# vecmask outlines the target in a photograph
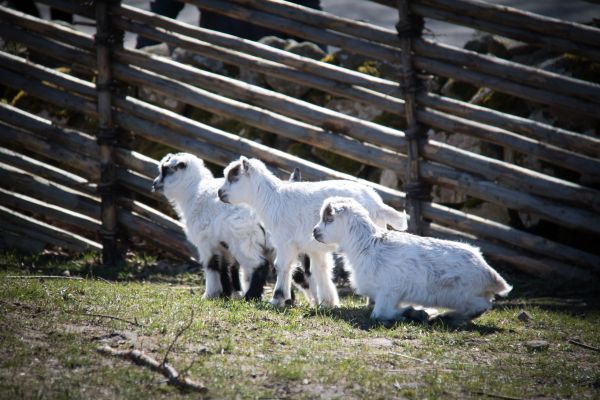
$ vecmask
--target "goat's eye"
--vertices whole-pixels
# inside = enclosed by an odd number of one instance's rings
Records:
[[[185,169],[187,165],[186,164],[185,162],[178,162],[180,163],[176,164],[175,169]]]
[[[328,215],[329,216],[324,216],[323,221],[326,224],[332,223],[333,221],[333,217]]]
[[[236,167],[230,170],[228,174],[227,178],[229,182],[234,182],[236,177],[238,176],[240,171],[240,167],[238,166],[236,166]]]

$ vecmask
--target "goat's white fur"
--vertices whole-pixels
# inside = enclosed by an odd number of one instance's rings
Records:
[[[169,200],[184,224],[187,237],[196,247],[198,252],[198,261],[204,266],[206,281],[205,298],[213,298],[221,296],[222,288],[219,273],[206,267],[213,254],[218,254],[225,250],[221,244],[226,242],[229,252],[240,264],[242,274],[241,281],[243,292],[247,291],[255,269],[265,262],[265,251],[271,247],[257,217],[248,207],[226,204],[220,201],[217,194],[218,189],[223,183],[223,178],[214,178],[210,170],[205,167],[203,160],[191,154],[185,153],[167,154],[159,164],[159,176],[155,181]]]
[[[311,261],[311,284],[315,281],[318,304],[329,306],[339,306],[339,301],[337,291],[331,279],[333,260],[331,254],[335,246],[322,244],[312,238],[312,230],[319,217],[319,210],[324,200],[330,196],[337,195],[353,197],[364,203],[374,219],[383,228],[387,223],[398,229],[406,229],[406,215],[386,205],[373,189],[352,181],[337,180],[317,182],[285,182],[273,175],[260,160],[243,157],[233,162],[224,171],[225,181],[219,192],[219,197],[224,201],[234,204],[245,204],[253,208],[269,231],[276,253],[275,265],[277,278],[274,294],[271,304],[279,305],[290,298],[291,268],[296,262],[299,253],[307,254]]]
[[[475,318],[490,308],[495,295],[506,295],[512,288],[498,273],[485,262],[478,248],[464,243],[414,235],[404,232],[384,231],[373,222],[365,208],[354,199],[336,197],[325,200],[321,209],[321,219],[313,231],[315,238],[327,244],[338,244],[338,250],[344,253],[349,260],[352,284],[359,294],[375,299],[375,306],[370,318],[386,320],[401,319],[404,309],[398,307],[402,303],[411,303],[429,307],[442,307],[454,310],[451,315],[462,320]]]

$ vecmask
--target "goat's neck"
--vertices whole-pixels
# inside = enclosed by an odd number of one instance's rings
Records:
[[[187,183],[180,186],[176,196],[172,199],[172,203],[174,203],[175,209],[181,220],[185,221],[187,216],[191,215],[194,211],[195,207],[197,207],[197,200],[200,195],[200,182],[197,180],[191,180]]]
[[[370,221],[361,218],[357,218],[352,220],[347,232],[339,244],[340,251],[347,254],[350,260],[357,260],[357,266],[362,264],[362,259],[368,256],[374,244],[381,238],[384,233],[385,232]]]
[[[264,175],[255,181],[253,203],[249,205],[254,209],[259,218],[268,225],[273,222],[274,211],[280,207],[276,204],[279,200],[278,192],[282,183],[277,177]]]

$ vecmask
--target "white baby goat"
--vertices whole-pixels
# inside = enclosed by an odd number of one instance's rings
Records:
[[[204,267],[206,279],[206,288],[203,298],[218,298],[223,292],[220,274],[215,265],[213,256],[224,252],[229,253],[236,259],[243,271],[242,288],[247,300],[260,299],[271,263],[269,260],[272,250],[265,232],[256,216],[249,208],[230,205],[220,201],[217,194],[218,189],[223,183],[223,178],[214,178],[210,170],[205,167],[203,161],[194,155],[186,153],[167,154],[159,163],[159,176],[153,181],[153,190],[162,190],[184,224],[187,237],[198,249],[198,260]]]
[[[224,171],[226,179],[218,194],[222,201],[234,204],[245,204],[254,209],[265,226],[269,230],[276,253],[275,266],[277,274],[276,286],[271,304],[280,305],[290,298],[291,268],[296,264],[299,254],[303,253],[309,256],[311,263],[311,283],[316,282],[318,303],[328,306],[338,306],[339,301],[336,289],[331,279],[333,261],[331,255],[336,246],[319,244],[311,237],[312,230],[319,217],[319,210],[324,200],[331,196],[338,195],[354,197],[366,205],[373,218],[382,228],[389,224],[398,229],[406,229],[406,215],[386,205],[373,189],[352,181],[337,180],[318,182],[285,182],[273,175],[260,160],[243,157],[232,163]]]
[[[374,299],[375,303],[371,318],[385,320],[401,319],[405,309],[399,308],[400,303],[410,303],[430,307],[441,307],[455,310],[447,315],[461,321],[476,318],[490,308],[495,295],[506,295],[512,288],[499,274],[486,263],[478,249],[465,243],[418,236],[404,232],[384,231],[375,224],[364,207],[353,199],[335,197],[326,200],[321,209],[321,219],[314,229],[313,234],[316,240],[328,244],[337,244],[349,261],[351,271],[351,281],[358,293]]]

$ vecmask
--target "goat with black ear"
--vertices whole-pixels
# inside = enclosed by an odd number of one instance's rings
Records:
[[[260,160],[243,157],[231,163],[224,171],[226,178],[224,183],[219,190],[219,198],[224,202],[247,205],[253,209],[270,232],[276,253],[275,266],[277,274],[277,280],[271,304],[281,305],[291,298],[291,268],[296,263],[299,254],[307,254],[311,262],[311,273],[317,283],[318,304],[334,307],[339,305],[338,293],[331,279],[333,264],[331,253],[335,248],[315,241],[312,237],[312,229],[319,218],[319,211],[323,200],[333,195],[342,195],[355,197],[368,207],[373,219],[384,227],[388,224],[398,229],[406,229],[407,223],[406,215],[384,204],[381,198],[373,189],[355,182],[341,180],[317,182],[285,182],[273,175]]]
[[[390,231],[383,229],[374,222],[366,208],[354,199],[343,197],[332,197],[324,200],[320,213],[320,220],[313,230],[313,237],[319,242],[330,245],[337,245],[339,251],[345,254],[350,263],[352,285],[358,293],[374,299],[375,303],[371,318],[383,320],[402,320],[411,309],[404,304],[414,304],[427,307],[439,307],[451,309],[443,317],[454,323],[467,321],[477,317],[491,308],[495,295],[505,296],[512,288],[483,258],[479,249],[464,243],[414,235],[404,232]]]
[[[159,174],[154,181],[152,187],[154,191],[161,191],[170,202],[184,224],[187,237],[197,248],[199,261],[204,267],[206,283],[204,298],[215,298],[223,295],[227,288],[227,274],[234,289],[239,279],[234,262],[232,270],[225,270],[221,261],[234,259],[239,265],[242,274],[241,287],[247,300],[261,298],[269,270],[272,264],[273,251],[267,235],[255,214],[248,208],[226,204],[220,201],[217,194],[218,189],[223,183],[223,178],[214,178],[210,170],[205,167],[203,160],[191,154],[185,153],[167,154],[159,163]]]

